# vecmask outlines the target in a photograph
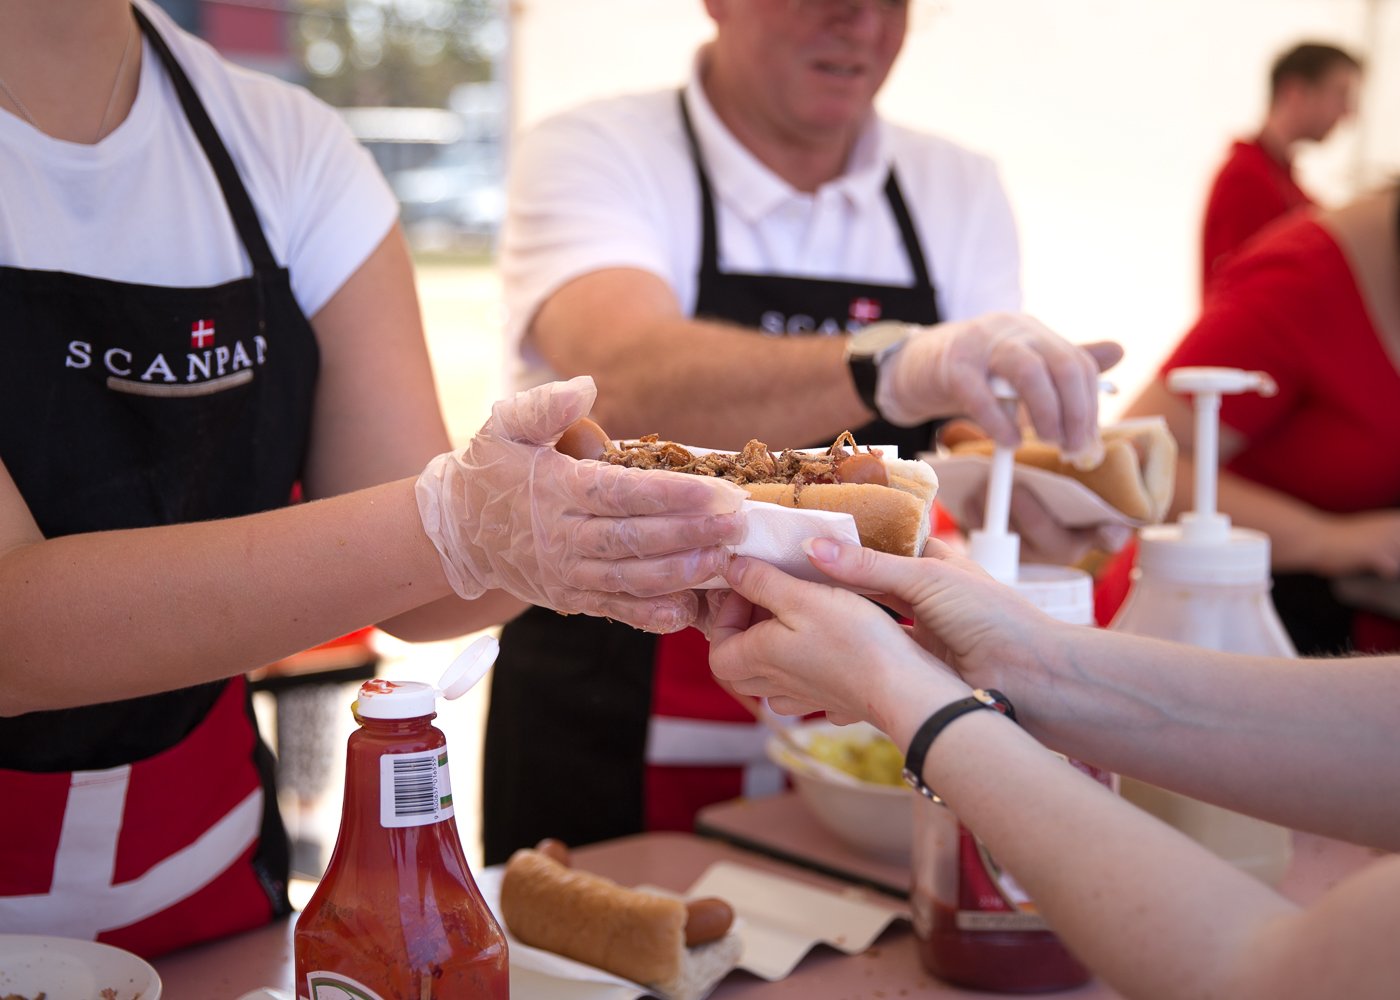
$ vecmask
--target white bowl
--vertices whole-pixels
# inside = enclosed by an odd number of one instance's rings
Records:
[[[862,780],[823,763],[796,754],[775,735],[766,742],[768,758],[788,772],[801,798],[819,822],[833,834],[861,854],[889,863],[908,864],[911,856],[914,792],[909,787],[878,784]],[[869,740],[881,735],[874,727],[861,723],[838,728],[823,719],[794,726],[790,731],[799,745],[806,746],[814,735],[821,733],[857,740]]]
[[[0,934],[0,996],[14,994],[31,999],[42,993],[52,1000],[159,1000],[162,982],[153,967],[137,956],[121,949],[100,943],[49,936]]]

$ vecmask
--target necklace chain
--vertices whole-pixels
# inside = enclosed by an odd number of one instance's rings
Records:
[[[0,80],[0,90],[2,90],[9,100],[18,110],[24,119],[33,127],[37,129],[39,128],[33,117],[24,104],[5,82],[2,77]]]
[[[107,124],[113,110],[123,73],[128,60],[135,31],[134,25],[130,25],[122,55],[115,74],[106,107],[93,142],[99,142],[107,133]],[[43,131],[30,111],[4,80],[0,76],[0,89],[28,123],[37,130]]]

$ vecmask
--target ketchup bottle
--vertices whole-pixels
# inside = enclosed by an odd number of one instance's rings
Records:
[[[1092,974],[1068,950],[1038,912],[1034,902],[973,833],[945,806],[919,796],[916,801],[911,906],[921,965],[941,980],[970,988],[1015,993],[1043,992],[1071,988],[1087,983]],[[1025,566],[1012,582],[1019,591],[1050,616],[1074,624],[1092,624],[1092,584],[1087,574],[1067,567]],[[1066,766],[1072,766],[1111,789],[1116,789],[1116,775],[1066,757]],[[1024,836],[1035,836],[1034,828],[1027,828]]]
[[[425,683],[372,680],[361,686],[356,716],[361,727],[348,740],[345,795],[339,836],[326,873],[297,922],[294,943],[297,1000],[453,1000],[507,1000],[509,994],[507,947],[504,935],[476,886],[465,859],[455,824],[444,734],[432,724],[436,696],[458,697],[481,677],[496,658],[494,638],[470,646],[444,677],[441,690]]]

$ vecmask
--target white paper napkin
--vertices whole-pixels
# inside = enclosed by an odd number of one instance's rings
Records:
[[[853,516],[847,513],[787,508],[771,503],[745,500],[742,509],[746,512],[747,534],[743,542],[734,547],[735,554],[763,560],[796,577],[806,580],[831,584],[831,580],[812,566],[801,546],[804,539],[820,537],[851,544],[859,544],[859,538]],[[715,577],[701,585],[699,589],[721,589],[729,586],[721,577]]]

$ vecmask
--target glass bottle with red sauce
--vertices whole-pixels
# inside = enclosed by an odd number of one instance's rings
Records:
[[[911,906],[921,965],[941,980],[969,988],[1014,993],[1031,993],[1073,988],[1088,982],[1092,974],[1070,952],[1049,927],[1026,892],[945,805],[917,797],[915,813]],[[1078,624],[1092,624],[1092,588],[1086,573],[1062,567],[1023,566],[1014,586],[1042,610],[1060,620]],[[1066,763],[1116,791],[1117,780],[1114,774],[1068,758]],[[1024,836],[1035,836],[1034,827],[1027,827]]]
[[[454,819],[445,737],[432,723],[437,694],[455,697],[477,680],[484,669],[467,683],[449,683],[450,671],[441,691],[424,683],[372,680],[361,686],[356,716],[360,727],[348,740],[344,805],[338,839],[325,876],[298,920],[294,940],[297,1000],[507,1000],[509,993],[507,942],[478,890],[465,859]]]

